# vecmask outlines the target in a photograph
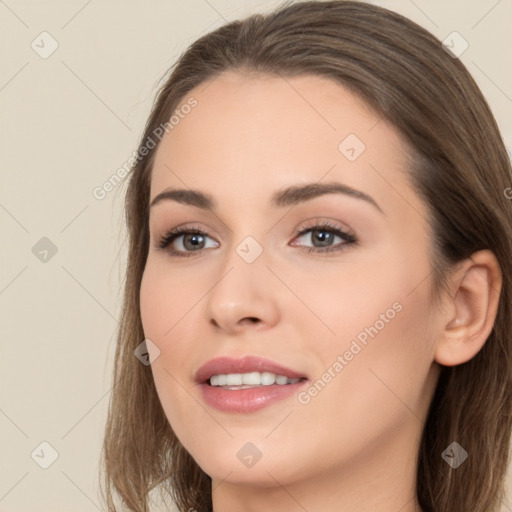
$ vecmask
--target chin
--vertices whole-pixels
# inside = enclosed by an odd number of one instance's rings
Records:
[[[292,458],[281,451],[276,451],[276,447],[264,446],[264,442],[257,442],[253,444],[249,441],[237,439],[231,439],[228,443],[218,444],[214,450],[211,444],[200,451],[197,446],[189,452],[196,462],[207,475],[216,480],[239,484],[248,484],[258,486],[276,486],[276,479],[281,483],[291,478],[290,469],[298,468],[297,464],[293,465]]]

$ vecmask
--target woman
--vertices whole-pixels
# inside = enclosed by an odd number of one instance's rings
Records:
[[[200,38],[182,55],[159,94],[141,140],[126,196],[126,216],[130,240],[124,308],[115,361],[115,379],[104,443],[105,480],[109,510],[115,511],[112,489],[132,511],[148,511],[148,492],[154,488],[169,493],[182,511],[313,510],[498,512],[507,465],[511,423],[511,325],[512,245],[511,170],[505,147],[486,101],[462,63],[421,27],[391,11],[355,1],[300,2],[226,25]]]

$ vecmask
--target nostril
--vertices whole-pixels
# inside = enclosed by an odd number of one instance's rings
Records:
[[[259,321],[259,319],[255,317],[247,317],[243,319],[242,318],[242,322],[246,322],[245,321],[252,323],[258,323]]]

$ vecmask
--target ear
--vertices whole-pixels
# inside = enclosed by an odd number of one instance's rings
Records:
[[[447,366],[459,365],[471,359],[481,350],[493,328],[497,312],[502,285],[502,274],[500,266],[493,252],[489,250],[481,250],[471,255],[468,259],[464,261],[452,276],[450,285],[451,293],[446,310],[446,319],[444,327],[435,349],[435,359],[439,364]]]

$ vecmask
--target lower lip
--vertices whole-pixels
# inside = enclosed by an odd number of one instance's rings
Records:
[[[226,412],[249,413],[261,409],[278,401],[283,400],[297,394],[302,387],[308,383],[307,379],[294,384],[280,385],[277,384],[237,390],[231,390],[216,386],[212,386],[206,383],[200,385],[200,387],[204,401],[211,406],[219,410]]]

